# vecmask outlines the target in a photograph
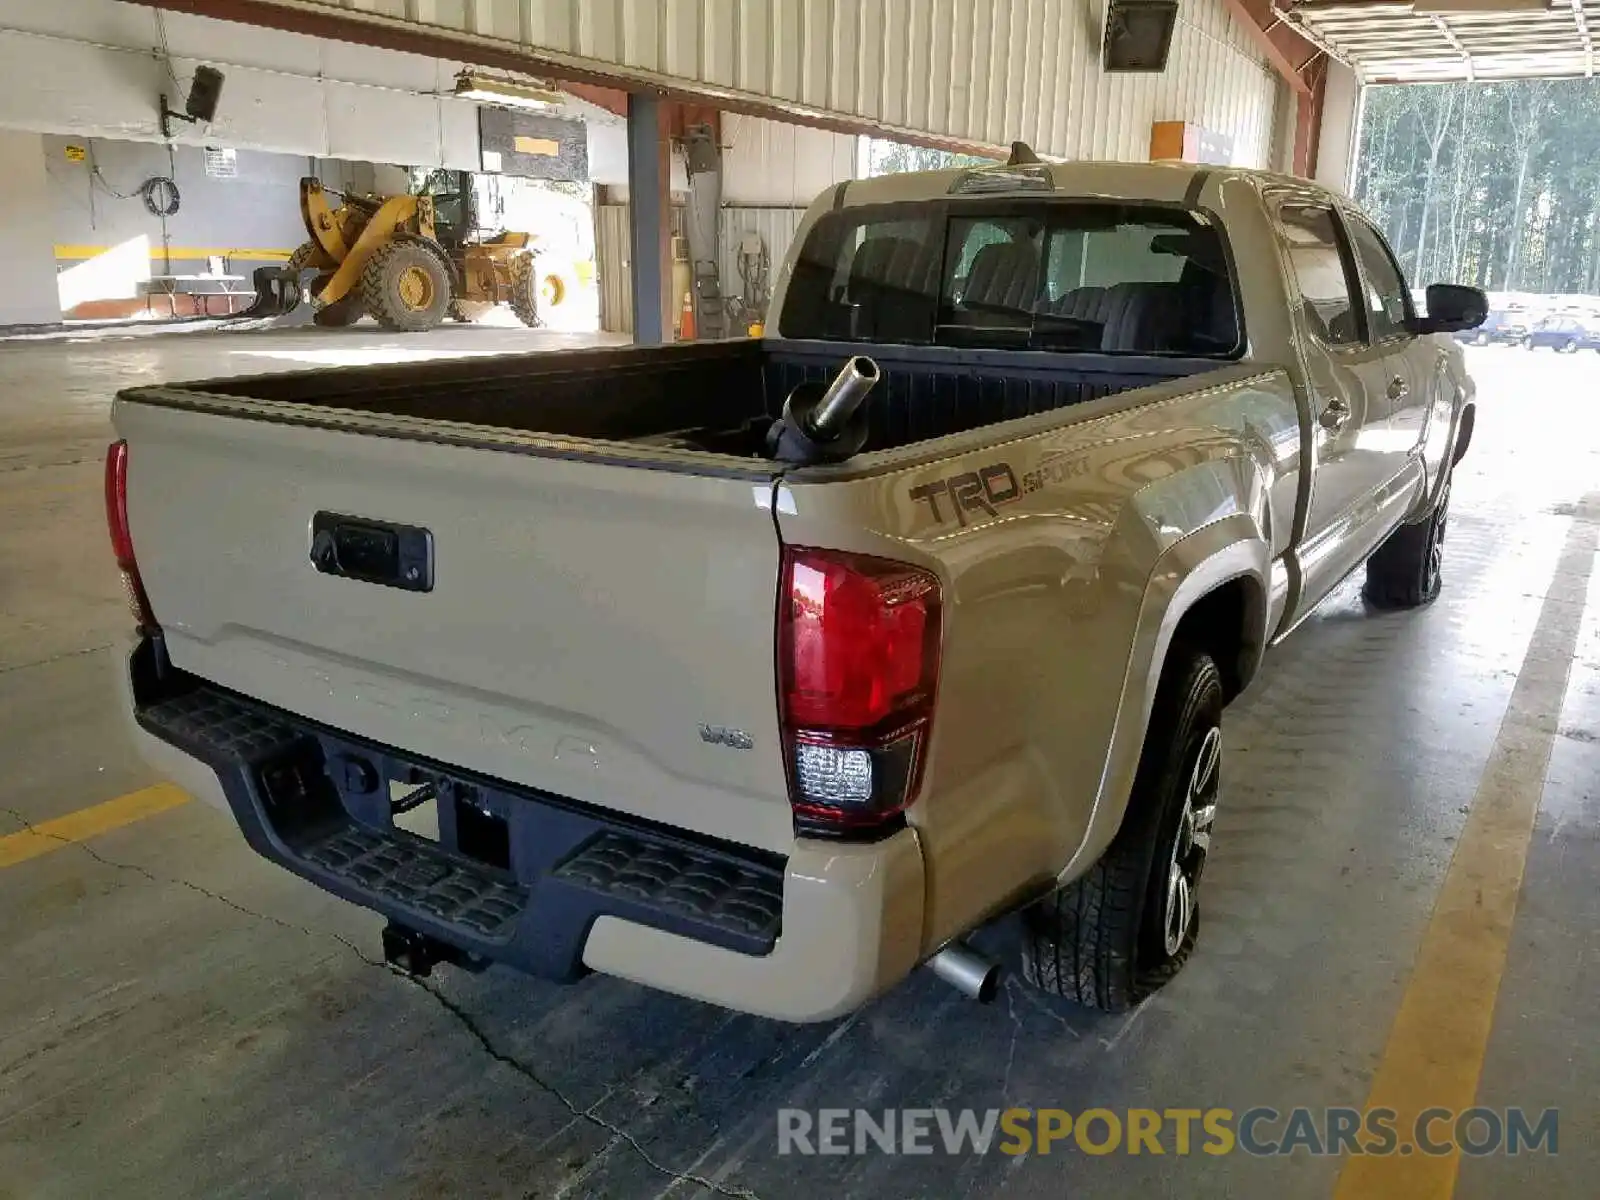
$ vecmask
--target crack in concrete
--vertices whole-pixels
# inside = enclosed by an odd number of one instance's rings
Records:
[[[496,1046],[474,1017],[446,994],[387,962],[370,955],[355,942],[338,933],[313,929],[252,909],[224,895],[177,876],[162,876],[139,864],[109,859],[87,844],[38,829],[16,809],[0,805],[0,812],[17,821],[21,831],[52,839],[81,850],[86,856],[107,867],[137,874],[152,883],[179,886],[251,918],[315,939],[322,938],[337,942],[365,964],[385,971],[423,992],[456,1021],[490,1059],[502,1065],[556,1100],[576,1120],[591,1124],[612,1136],[606,1150],[618,1143],[626,1144],[644,1164],[678,1184],[693,1184],[715,1194],[746,1200],[761,1200],[756,1192],[739,1185],[724,1184],[703,1175],[674,1169],[653,1156],[633,1134],[588,1108],[582,1108],[561,1090],[543,1079],[533,1068]]]
[[[81,657],[112,649],[116,642],[105,643],[61,652],[39,660],[0,666],[0,675],[51,664],[72,658]]]

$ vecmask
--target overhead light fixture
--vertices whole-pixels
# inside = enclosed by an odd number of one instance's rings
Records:
[[[1487,14],[1546,11],[1551,8],[1549,0],[1413,0],[1412,12],[1423,14],[1449,14],[1454,13]]]
[[[558,91],[532,83],[526,83],[463,70],[457,76],[453,94],[456,98],[484,104],[523,109],[539,110],[559,107],[564,99]]]

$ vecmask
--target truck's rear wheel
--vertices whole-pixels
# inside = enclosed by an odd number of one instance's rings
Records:
[[[1042,990],[1112,1013],[1129,1009],[1173,977],[1189,955],[1198,929],[1197,891],[1208,853],[1220,786],[1222,682],[1213,660],[1205,653],[1179,645],[1170,652],[1153,710],[1137,776],[1122,826],[1101,859],[1081,878],[1023,911],[1023,977]]]
[[[1424,605],[1437,598],[1442,582],[1442,554],[1448,518],[1451,480],[1446,479],[1441,497],[1425,520],[1397,528],[1368,560],[1364,594],[1371,603],[1382,608],[1412,608]]]
[[[360,290],[362,307],[386,329],[418,333],[436,327],[445,319],[452,296],[449,274],[437,255],[418,245],[406,242],[393,242],[376,250],[363,269]]]
[[[511,271],[510,305],[514,313],[522,323],[530,328],[538,328],[543,324],[540,314],[539,278],[534,254],[521,254],[513,261]]]

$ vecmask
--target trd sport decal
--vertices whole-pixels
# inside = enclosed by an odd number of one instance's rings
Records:
[[[1089,462],[1087,456],[1074,459],[1047,458],[1036,469],[1025,472],[1019,480],[1010,463],[1000,462],[911,488],[907,496],[914,502],[927,502],[932,521],[943,524],[954,520],[962,526],[968,525],[969,515],[978,514],[996,517],[998,507],[1018,500],[1024,495],[1050,485],[1063,483],[1087,473]]]
[[[1023,492],[1009,463],[1001,462],[909,489],[908,496],[912,501],[927,501],[934,522],[945,523],[953,516],[963,526],[967,525],[967,513],[984,513],[991,517],[997,515],[997,507],[1018,500]]]

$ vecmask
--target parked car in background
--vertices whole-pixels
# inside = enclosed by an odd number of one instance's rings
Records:
[[[1553,316],[1540,321],[1522,341],[1528,349],[1551,348],[1563,353],[1573,353],[1583,348],[1600,350],[1600,335],[1595,328],[1573,316]]]
[[[1505,344],[1513,345],[1521,343],[1529,332],[1529,322],[1525,313],[1502,310],[1492,310],[1483,323],[1478,327],[1457,332],[1454,336],[1457,341],[1474,345]]]

